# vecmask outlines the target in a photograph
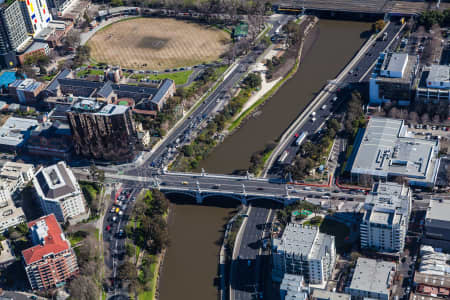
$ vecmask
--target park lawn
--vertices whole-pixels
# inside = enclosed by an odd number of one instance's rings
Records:
[[[41,78],[46,81],[51,81],[55,76],[56,75],[46,75]]]
[[[177,85],[182,85],[187,83],[190,75],[193,73],[193,70],[188,70],[184,71],[164,74],[150,75],[148,78],[151,80],[155,80],[172,79],[175,83]]]
[[[79,235],[69,235],[68,238],[70,243],[72,247],[76,245],[82,241],[85,238]]]
[[[87,69],[80,71],[76,74],[78,76],[76,77],[81,77],[85,75],[104,75],[104,70],[90,69]]]
[[[150,267],[150,271],[153,275],[151,281],[151,288],[149,291],[145,291],[139,294],[138,296],[138,300],[154,300],[154,298],[156,290],[156,285],[157,275],[158,270],[157,269],[159,262],[160,257],[157,257],[156,262],[152,263]]]

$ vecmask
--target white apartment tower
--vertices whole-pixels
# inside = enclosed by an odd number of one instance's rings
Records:
[[[374,184],[373,191],[366,197],[365,204],[366,211],[360,225],[361,248],[373,248],[383,252],[400,252],[403,250],[409,221],[409,217],[411,209],[411,193],[409,187],[390,182],[385,183],[378,183]]]
[[[74,175],[64,162],[60,162],[56,164],[45,168],[39,169],[36,173],[33,182],[34,187],[41,206],[45,214],[49,214],[54,213],[59,222],[66,222],[68,219],[73,218],[86,213],[86,210],[82,192]]]
[[[285,273],[297,275],[303,275],[306,280],[311,284],[322,284],[330,278],[334,267],[336,254],[334,237],[326,234],[320,233],[318,228],[293,224],[288,224],[285,229],[281,238],[277,238],[273,240],[273,276],[274,280],[281,281]]]

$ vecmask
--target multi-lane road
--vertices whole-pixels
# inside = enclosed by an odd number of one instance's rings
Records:
[[[150,166],[161,167],[165,165],[169,162],[170,150],[175,151],[175,147],[179,146],[191,136],[193,130],[197,129],[201,123],[206,121],[218,108],[223,107],[225,101],[230,92],[242,78],[245,73],[253,63],[255,63],[263,48],[261,43],[252,49],[248,54],[238,60],[227,75],[223,79],[223,80],[213,92],[203,100],[201,105],[196,109],[175,128],[167,135],[158,148],[145,158],[144,166]],[[275,33],[277,29],[288,21],[296,17],[287,15],[280,15],[276,18],[268,18],[271,28],[268,33],[270,37]],[[137,170],[129,170],[127,174],[136,174]]]
[[[293,160],[299,148],[295,143],[297,136],[304,132],[308,134],[312,134],[318,131],[323,125],[325,121],[333,115],[342,104],[342,99],[338,98],[335,91],[328,93],[321,102],[319,107],[320,108],[314,111],[314,116],[310,115],[305,117],[309,119],[299,123],[293,132],[297,133],[291,136],[283,149],[279,153],[280,158],[285,152],[286,154],[282,163],[291,163]],[[339,83],[339,86],[345,86],[360,82],[363,80],[367,80],[370,75],[371,71],[369,71],[372,67],[374,63],[378,58],[379,54],[387,48],[396,37],[396,34],[399,32],[402,25],[397,23],[391,22],[384,31],[387,33],[387,40],[376,41],[369,47],[365,53],[348,73],[344,75],[342,79]]]
[[[110,255],[105,255],[105,264],[111,271],[111,278],[112,288],[109,292],[109,296],[127,295],[127,290],[123,288],[122,284],[118,278],[118,269],[122,263],[125,255],[125,239],[126,237],[125,228],[132,210],[136,197],[139,193],[141,189],[132,188],[125,186],[116,191],[111,194],[111,200],[104,218],[103,226],[102,230],[103,234],[103,240],[105,247]]]
[[[231,285],[231,300],[262,299],[262,288],[264,278],[260,269],[261,265],[262,242],[266,230],[273,219],[274,215],[272,209],[267,207],[250,206],[247,221],[242,236],[236,245],[238,247],[238,256],[231,267],[233,272]]]

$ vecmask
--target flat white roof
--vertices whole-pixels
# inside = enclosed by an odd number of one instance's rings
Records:
[[[404,176],[410,179],[434,183],[438,164],[439,140],[428,140],[411,137],[404,125],[403,120],[385,118],[371,117],[360,140],[355,142],[355,150],[357,152],[351,165],[351,172],[355,174],[363,174],[386,177],[387,176]]]
[[[391,271],[395,270],[396,264],[392,262],[378,261],[373,259],[363,258],[358,258],[356,266],[351,283],[350,288],[351,289],[362,291],[372,292],[380,294],[389,294],[388,291],[389,287],[388,284],[391,275]]]
[[[32,119],[18,118],[14,117],[10,117],[4,124],[0,129],[0,144],[12,146],[17,146],[21,144],[29,135],[31,131],[31,129],[35,127],[39,124],[37,120]]]
[[[387,71],[394,72],[399,72],[403,73],[403,71],[407,63],[408,59],[408,54],[406,53],[388,53],[386,56],[385,60],[383,63],[382,69]]]
[[[450,201],[444,199],[442,200],[437,200],[431,199],[430,202],[429,207],[426,214],[426,219],[430,219],[435,220],[450,222]]]
[[[450,81],[450,67],[447,65],[441,65],[433,64],[430,69],[429,74],[427,78],[428,81],[439,82],[446,82]]]

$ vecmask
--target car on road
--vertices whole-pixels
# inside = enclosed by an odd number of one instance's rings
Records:
[[[262,187],[258,187],[257,190],[264,190],[264,188]]]
[[[328,105],[324,105],[320,108],[323,110],[325,110],[327,106]]]
[[[111,226],[109,225],[107,226],[106,227],[106,231],[109,231],[111,228]]]
[[[182,181],[181,184],[184,185],[188,185],[188,182],[186,181]]]

